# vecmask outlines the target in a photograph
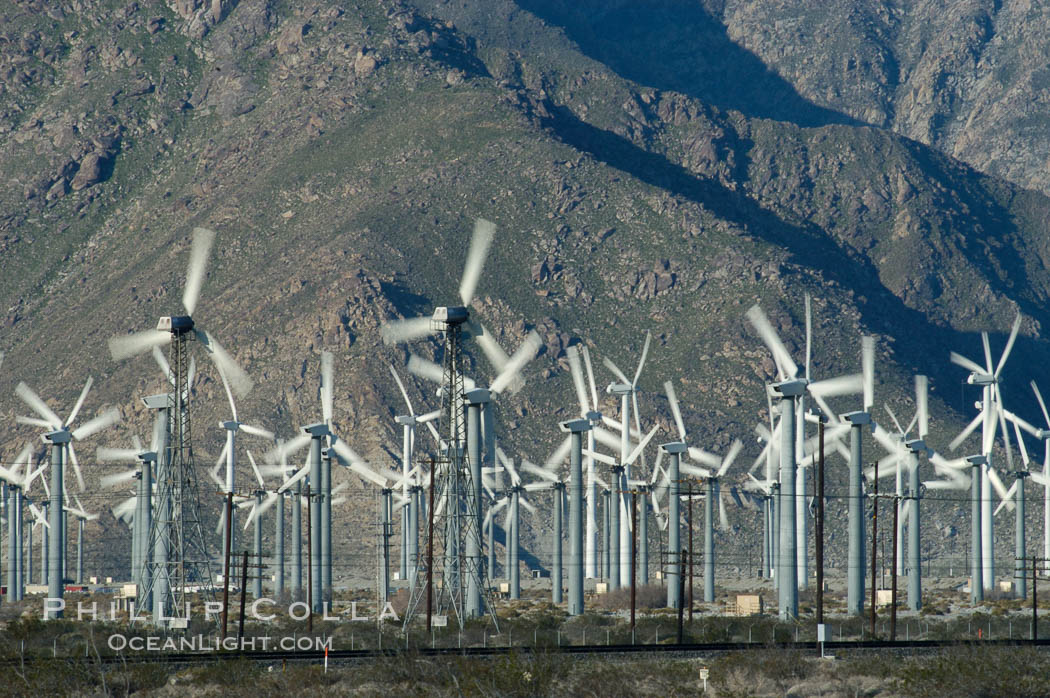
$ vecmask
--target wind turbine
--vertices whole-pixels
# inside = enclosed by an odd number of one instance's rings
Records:
[[[1033,473],[1032,481],[1044,487],[1043,499],[1044,507],[1043,556],[1047,561],[1044,565],[1045,570],[1050,564],[1050,413],[1034,379],[1030,384],[1038,402],[1047,427],[1039,429],[1013,415],[1007,415],[1015,424],[1042,442],[1044,446],[1043,469],[1041,474]]]
[[[203,329],[193,316],[198,302],[215,233],[203,228],[195,228],[182,300],[186,315],[161,316],[155,329],[111,338],[108,345],[114,360],[125,359],[170,344],[169,359],[170,380],[174,387],[168,400],[169,437],[165,450],[167,457],[158,475],[159,508],[148,535],[148,544],[155,553],[149,580],[154,589],[154,622],[180,625],[189,619],[184,618],[189,584],[211,582],[210,558],[201,519],[196,466],[193,462],[191,424],[189,409],[191,369],[188,342],[192,338],[199,340],[234,392],[242,397],[252,388],[252,381],[209,331]]]
[[[410,561],[409,554],[410,549],[418,552],[418,530],[412,528],[409,522],[413,519],[411,510],[413,499],[410,494],[411,481],[407,476],[413,468],[412,464],[415,450],[415,435],[416,425],[428,423],[442,416],[439,409],[423,415],[416,415],[415,411],[401,378],[391,364],[389,369],[403,397],[409,414],[395,416],[395,421],[402,426],[402,464],[403,484],[401,512],[401,539],[399,579],[414,579],[414,572],[417,562],[414,557]]]
[[[986,590],[993,589],[995,584],[994,533],[991,488],[995,488],[1001,498],[1005,498],[1006,490],[993,466],[992,450],[999,421],[998,406],[1002,404],[999,390],[999,377],[1019,332],[1022,317],[1019,313],[1015,319],[1007,343],[994,369],[988,333],[981,332],[985,361],[984,367],[954,351],[949,354],[951,362],[972,372],[967,378],[967,384],[982,386],[982,396],[978,416],[950,443],[949,448],[954,451],[980,424],[982,428],[982,454],[986,459],[981,465],[981,491],[986,494],[981,501],[981,541],[983,585]]]
[[[9,550],[8,581],[8,598],[13,601],[22,601],[24,589],[23,568],[24,563],[23,542],[23,501],[36,477],[45,469],[47,463],[34,471],[32,467],[32,447],[28,443],[16,458],[13,466],[10,470],[0,467],[0,479],[7,483],[8,493],[8,528]]]
[[[18,423],[49,429],[42,437],[51,446],[51,479],[49,573],[48,599],[62,599],[64,590],[65,550],[65,516],[63,508],[63,498],[67,496],[63,481],[64,462],[67,452],[74,469],[80,490],[84,491],[84,484],[73,442],[88,438],[120,421],[120,415],[116,408],[111,408],[71,430],[90,390],[93,380],[89,377],[68,418],[63,420],[31,389],[22,381],[16,386],[15,394],[37,414],[39,418],[16,417]],[[52,604],[45,604],[45,619],[61,618],[63,613]]]
[[[641,355],[633,379],[629,380],[623,372],[607,357],[603,357],[603,365],[619,379],[620,383],[612,383],[606,388],[606,392],[619,397],[621,402],[620,439],[620,460],[618,472],[619,479],[613,486],[624,494],[628,491],[627,481],[631,478],[630,465],[627,460],[631,452],[631,409],[633,404],[636,431],[641,433],[637,396],[637,383],[644,367],[651,342],[651,332],[647,331]],[[616,589],[630,577],[632,551],[629,524],[632,495],[628,494],[626,498],[616,494],[619,509],[615,517],[618,521],[618,531],[613,533],[619,537],[618,550],[614,552],[614,563],[618,563],[618,570],[612,571],[612,588]]]
[[[859,374],[837,377],[814,382],[804,375],[789,353],[761,307],[756,304],[748,310],[747,317],[756,332],[771,351],[778,375],[778,381],[768,386],[772,396],[780,399],[781,416],[780,481],[779,499],[781,503],[779,514],[779,559],[777,581],[779,592],[779,614],[782,619],[795,619],[798,615],[798,551],[796,507],[795,503],[797,478],[797,450],[796,416],[799,400],[807,394],[820,399],[840,395],[854,394],[863,390],[863,377]],[[810,354],[807,348],[807,363]],[[804,498],[804,492],[797,495]]]
[[[715,501],[717,500],[719,516],[719,529],[724,533],[728,531],[729,527],[724,498],[720,485],[722,479],[744,446],[740,440],[734,440],[725,456],[721,457],[702,450],[703,460],[714,472],[706,478],[706,496],[704,544],[704,603],[714,603],[714,593],[715,557],[713,525]]]

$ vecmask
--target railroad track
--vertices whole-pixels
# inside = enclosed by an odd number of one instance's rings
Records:
[[[816,654],[821,651],[817,642],[748,643],[742,642],[655,645],[588,645],[439,648],[328,650],[327,657],[329,663],[338,664],[378,658],[415,657],[498,657],[514,653],[523,654],[555,653],[572,656],[630,655],[697,656],[738,652],[751,652],[775,650],[793,651]],[[72,662],[111,665],[149,663],[160,663],[172,665],[192,665],[241,660],[263,663],[291,662],[298,663],[322,663],[325,659],[325,651],[272,651],[143,652],[110,654],[98,656],[38,656],[26,658],[25,662]],[[1029,640],[1021,639],[999,639],[995,640],[963,640],[941,641],[917,640],[894,641],[882,640],[858,641],[837,641],[824,643],[825,652],[831,654],[837,651],[896,651],[910,654],[956,647],[1027,647],[1050,648],[1050,639]],[[16,657],[0,659],[0,666],[17,666],[23,659]]]

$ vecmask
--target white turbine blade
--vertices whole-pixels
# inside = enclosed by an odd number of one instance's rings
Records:
[[[583,416],[589,411],[587,390],[583,373],[582,363],[580,359],[579,352],[577,345],[571,345],[566,350],[567,358],[580,409],[580,415]]]
[[[524,491],[532,492],[545,491],[553,489],[554,484],[550,482],[533,482],[523,486]]]
[[[521,463],[521,470],[529,473],[546,480],[554,482],[560,481],[557,474],[551,470],[543,468],[524,459]]]
[[[903,435],[904,431],[894,413],[888,404],[884,404],[884,408],[890,417],[896,428],[898,432]]]
[[[625,384],[630,384],[630,382],[625,375],[611,360],[604,356],[603,361],[603,365]]]
[[[278,493],[282,493],[288,490],[297,483],[307,477],[310,471],[310,465],[306,464],[301,468],[292,476],[286,479],[282,486],[278,489]]]
[[[1016,490],[1017,484],[1016,480],[1007,491],[1002,500],[993,513],[993,516],[997,516],[1004,507],[1011,511],[1015,508],[1014,507],[1012,500]]]
[[[988,468],[987,473],[988,471],[989,480],[996,491],[1000,498],[1005,500],[1010,498],[1008,491],[1004,486],[998,474],[994,468]]]
[[[928,434],[928,378],[924,375],[915,375],[915,382],[917,413],[919,436],[920,439],[925,439]]]
[[[263,428],[251,425],[241,423],[238,428],[242,431],[248,434],[272,441],[274,440],[275,436],[273,432]]]
[[[507,457],[505,453],[498,446],[496,450],[498,456],[506,469],[511,479],[511,484],[516,485],[520,483],[521,479],[513,464],[513,461]]]
[[[949,355],[951,362],[974,373],[981,374],[986,373],[985,369],[975,362],[953,351]]]
[[[133,433],[132,438],[132,445],[134,449],[136,449],[138,453],[142,452],[146,449],[144,449],[141,441],[137,435]]]
[[[253,381],[248,375],[209,332],[197,332],[198,337],[204,336],[206,346],[215,365],[227,378],[233,391],[240,397],[244,397],[253,388]]]
[[[43,515],[42,511],[31,502],[29,504],[29,508],[36,523],[33,525],[41,525],[49,529],[50,527],[49,523]]]
[[[428,429],[431,434],[436,446],[440,449],[442,447],[443,441],[440,436],[436,428],[432,422],[427,422],[426,425]]]
[[[331,489],[330,495],[334,496],[345,490],[345,489],[349,487],[349,483],[344,482]]]
[[[54,428],[52,423],[42,419],[20,416],[16,416],[15,421],[19,424],[38,427],[46,429],[50,431]]]
[[[470,306],[473,297],[491,244],[495,235],[495,226],[492,222],[479,218],[475,222],[471,245],[469,249],[459,290],[461,300],[464,306]]]
[[[581,345],[581,353],[584,361],[584,365],[586,370],[592,399],[592,409],[597,410],[599,405],[596,386],[593,369],[588,347],[585,345]],[[1050,418],[1047,422],[1050,423]]]
[[[515,352],[500,375],[490,384],[490,391],[500,393],[510,384],[524,367],[528,363],[534,358],[543,344],[539,335],[534,329],[528,335],[523,343]]]
[[[473,323],[474,335],[474,340],[482,350],[493,369],[497,374],[503,371],[507,364],[510,358],[488,330],[479,322]]]
[[[571,449],[571,435],[565,438],[559,445],[555,451],[546,460],[543,466],[543,470],[549,472],[553,471],[563,464],[568,457]]]
[[[999,408],[1003,413],[1007,420],[1019,427],[1022,430],[1030,434],[1036,438],[1040,438],[1040,430],[1035,427],[1022,418],[1011,412],[1002,408],[1000,404]]]
[[[414,318],[391,320],[380,326],[380,335],[384,344],[389,345],[412,341],[435,333],[430,317],[416,317]]]
[[[174,377],[169,364],[159,346],[156,345],[152,347],[151,352],[153,357],[170,384],[174,386]]]
[[[537,509],[523,496],[519,495],[519,504],[532,514],[534,515],[537,514]]]
[[[1033,471],[1030,475],[1030,477],[1035,483],[1043,486],[1050,489],[1050,477],[1036,471]]]
[[[78,398],[73,409],[64,424],[67,425],[71,425],[74,421],[80,410],[88,394],[93,383],[93,378],[89,376],[86,381],[83,389]]]
[[[226,516],[226,507],[222,506],[220,515],[215,531],[216,534],[221,534],[225,528]]]
[[[264,479],[262,475],[250,450],[246,450],[247,455],[251,466],[256,477],[260,487],[265,487]]]
[[[336,497],[331,500],[331,506],[340,506],[348,501],[347,497],[343,496],[339,496],[341,497]]]
[[[603,414],[601,418],[603,423],[618,432],[623,433],[623,423]],[[631,438],[637,439],[641,437],[641,432],[632,426],[630,429],[630,434]],[[619,450],[620,444],[619,436],[612,435],[615,442],[615,448]]]
[[[228,399],[231,410],[231,419],[235,422],[239,421],[233,394],[231,390],[230,384],[222,367],[217,366],[220,376],[221,381]]]
[[[142,452],[141,449],[113,448],[101,446],[96,449],[96,460],[103,462],[136,462],[138,454]]]
[[[86,422],[76,429],[72,431],[72,437],[78,441],[89,437],[121,421],[120,414],[118,408],[111,408],[96,417]]]
[[[875,424],[873,435],[877,442],[887,451],[891,453],[896,453],[900,445],[899,439],[892,435],[879,424]]]
[[[420,416],[416,420],[417,423],[427,423],[432,421],[438,418],[442,415],[442,410],[438,409]]]
[[[715,454],[697,447],[688,447],[688,455],[693,461],[707,465],[714,469],[721,467],[722,463],[722,459]]]
[[[120,519],[131,514],[136,506],[136,497],[132,496],[124,500],[112,509],[112,512],[115,518]]]
[[[419,377],[441,384],[444,382],[444,371],[443,367],[433,362],[422,358],[415,354],[410,354],[407,366],[409,372]]]
[[[874,364],[875,340],[873,336],[862,336],[862,368],[863,382],[864,410],[870,414],[874,403]]]
[[[610,490],[610,484],[601,478],[597,475],[594,476],[594,481],[602,490],[606,491]]]
[[[634,378],[631,382],[632,387],[636,386],[646,361],[651,342],[651,331],[647,330],[642,353],[635,373]]]
[[[1008,467],[1008,471],[1013,472],[1014,470],[1013,455],[1010,441],[1010,437],[1003,412],[1000,406],[1002,402],[997,402],[996,404],[999,427],[1002,432],[1002,436],[1004,443]],[[1000,401],[1001,398],[997,393],[997,397]],[[994,387],[998,390],[998,384]]]
[[[63,424],[61,420],[56,413],[47,406],[44,402],[28,385],[23,382],[19,382],[15,390],[15,394],[28,406],[48,423],[52,429],[57,430],[62,428]]]
[[[986,363],[986,367],[985,374],[991,374],[993,370],[992,367],[992,358],[988,332],[982,332],[981,334],[983,347]]]
[[[107,488],[124,483],[135,478],[138,472],[137,468],[119,473],[108,475],[100,478],[99,483],[102,488]]]
[[[743,445],[739,439],[733,441],[721,465],[716,473],[716,478],[721,478],[728,470],[731,465],[742,449]]]
[[[666,381],[664,386],[675,422],[679,433],[680,439],[684,442],[686,438],[686,432],[683,421],[677,396],[671,381]]]
[[[194,235],[190,255],[182,301],[188,315],[192,316],[196,307],[203,281],[206,267],[215,235],[213,231],[199,227],[194,229]]]
[[[169,344],[172,336],[170,332],[155,330],[147,330],[127,335],[123,335],[112,337],[108,340],[108,344],[112,358],[119,361],[142,353],[156,347]]]
[[[389,367],[390,372],[399,388],[408,408],[409,414],[414,417],[415,413],[412,405],[404,385],[398,373],[397,373],[392,364]]]
[[[746,316],[759,336],[771,351],[781,380],[787,380],[795,377],[798,373],[798,368],[761,307],[756,304],[747,311]]]
[[[656,481],[658,474],[664,472],[663,468],[661,466],[661,462],[664,456],[664,451],[661,449],[657,449],[656,459],[654,463],[650,480],[650,485]]]
[[[922,482],[923,486],[932,491],[945,490],[964,490],[969,487],[968,477],[965,482],[954,480],[932,480]]]
[[[681,473],[699,478],[709,478],[711,475],[711,471],[707,469],[695,466],[683,461],[679,466]]]
[[[1036,396],[1048,428],[1050,428],[1050,414],[1048,411],[1040,391],[1035,381],[1033,379],[1030,384]]]
[[[72,465],[77,481],[79,491],[83,492],[86,488],[80,467],[78,458],[76,454],[73,442],[69,442],[66,446],[69,456],[69,460]]]
[[[279,444],[264,454],[264,459],[270,461],[280,460],[281,462],[285,462],[287,458],[301,449],[310,443],[312,439],[310,435],[306,434],[300,434],[293,438]]]
[[[360,457],[357,453],[342,440],[333,442],[332,447],[343,460],[349,464],[357,463],[361,464],[365,463],[364,459]]]
[[[811,297],[809,293],[805,293],[804,297],[805,313],[805,378],[808,382],[810,378],[810,371],[812,350],[812,320]]]
[[[954,451],[961,443],[967,439],[982,422],[984,418],[983,410],[965,427],[963,431],[952,440],[949,444],[949,450]]]
[[[588,449],[583,449],[582,454],[588,456],[597,461],[612,466],[618,465],[617,459]]]
[[[808,392],[815,396],[819,396],[823,398],[845,395],[855,394],[863,391],[863,374],[852,374],[813,382],[808,385]]]
[[[994,372],[994,377],[998,378],[1013,347],[1015,342],[1021,325],[1022,317],[1019,313],[1015,318],[1007,343]]]
[[[323,420],[325,424],[330,424],[332,417],[334,394],[333,377],[334,373],[333,364],[333,354],[329,351],[324,351],[321,355],[321,390],[322,412]]]
[[[619,437],[607,430],[601,427],[593,427],[592,431],[595,436],[596,441],[605,447],[613,449],[618,453],[621,445]],[[620,428],[620,423],[612,422],[618,430]],[[602,421],[606,419],[606,415],[602,415]]]
[[[657,423],[640,442],[630,454],[626,460],[625,465],[632,465],[642,453],[650,441],[659,429],[659,425]]]
[[[718,496],[719,520],[720,530],[724,532],[729,530],[730,526],[729,525],[724,498],[724,494],[720,491]]]

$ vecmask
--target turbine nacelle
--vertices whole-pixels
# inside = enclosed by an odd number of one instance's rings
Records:
[[[985,373],[979,373],[973,372],[967,378],[967,383],[971,385],[978,385],[982,386],[995,384],[998,380],[994,375]]]
[[[923,439],[914,439],[903,443],[911,451],[916,454],[925,453],[930,456],[933,452],[933,451],[927,447]]]
[[[399,424],[406,425],[416,425],[416,417],[412,415],[399,415],[395,417],[395,422]]]
[[[634,389],[629,383],[613,383],[606,387],[607,393],[619,396],[630,395]]]
[[[684,442],[679,441],[677,442],[671,442],[659,445],[659,448],[665,452],[671,454],[680,454],[685,452],[689,449]]]
[[[53,444],[66,444],[71,442],[72,438],[71,432],[66,428],[46,433],[41,438],[46,442]]]
[[[986,456],[982,454],[967,456],[965,459],[970,465],[975,467],[987,464],[988,461]]]
[[[449,325],[459,325],[465,323],[469,318],[469,312],[467,308],[463,306],[440,306],[435,309],[432,318],[433,321]]]
[[[314,438],[321,438],[330,435],[330,431],[326,423],[316,423],[301,427],[301,432]]]
[[[140,399],[148,409],[163,409],[168,407],[172,396],[168,394],[154,394]]]
[[[578,433],[590,430],[593,424],[590,419],[577,419],[560,422],[559,427],[562,432],[571,432]]]
[[[464,391],[463,397],[469,404],[476,405],[484,404],[491,401],[491,394],[490,390],[483,388],[477,388]]]
[[[193,330],[194,324],[192,317],[188,316],[165,316],[160,318],[156,329],[159,331],[169,332],[176,336],[184,334]]]
[[[157,461],[158,454],[154,451],[148,451],[137,454],[136,458],[143,463],[153,463]]]
[[[781,397],[799,397],[804,393],[809,382],[807,379],[795,379],[787,380],[772,384],[769,386],[774,396]]]

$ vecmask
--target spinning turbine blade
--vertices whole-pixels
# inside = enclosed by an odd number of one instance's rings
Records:
[[[35,426],[46,429],[51,430],[53,429],[53,425],[48,421],[41,419],[20,416],[16,416],[16,423],[31,426]]]
[[[136,462],[138,454],[142,451],[133,449],[104,447],[99,446],[96,450],[96,460],[104,462]]]
[[[61,429],[63,425],[62,421],[54,411],[50,409],[36,393],[23,382],[19,382],[15,390],[15,394],[28,406],[45,420],[55,430]]]
[[[269,430],[259,427],[241,423],[238,428],[245,433],[272,441],[276,436]]]
[[[589,348],[585,345],[581,345],[581,354],[584,361],[584,365],[586,369],[592,400],[592,409],[597,410],[599,405],[596,384],[594,378],[593,368],[589,353]],[[1047,422],[1050,423],[1050,418]]]
[[[994,377],[998,378],[1013,347],[1019,331],[1022,319],[1022,315],[1018,314],[1015,319],[1006,345],[994,372]]]
[[[642,453],[649,442],[657,432],[659,429],[659,425],[655,425],[652,429],[641,441],[630,454],[627,459],[624,465],[630,465],[634,463]]]
[[[194,229],[194,233],[186,279],[186,283],[182,301],[188,315],[193,316],[198,300],[204,277],[205,270],[216,233],[210,230],[198,227]]]
[[[721,478],[729,468],[742,449],[744,444],[738,439],[733,441],[721,465],[716,473],[716,478]]]
[[[870,413],[873,407],[874,399],[874,363],[875,341],[873,336],[862,336],[862,364],[864,407],[864,411]]]
[[[809,383],[808,390],[810,394],[824,398],[842,395],[856,394],[863,391],[863,374],[852,374]]]
[[[678,429],[680,440],[685,441],[686,437],[686,432],[675,390],[671,381],[666,381],[664,386],[675,422]]]
[[[250,450],[246,450],[247,455],[251,466],[256,477],[260,487],[265,487],[264,478],[260,472],[253,455]]]
[[[490,386],[490,391],[500,393],[507,387],[524,366],[534,358],[542,346],[542,341],[538,333],[534,329],[529,334],[524,342],[515,352],[501,374],[496,378]]]
[[[73,409],[64,424],[69,425],[73,423],[81,408],[93,383],[93,378],[89,376],[77,400]]]
[[[603,357],[603,365],[625,384],[630,384],[630,382],[625,375],[611,360],[606,357]]]
[[[805,308],[805,378],[808,382],[810,378],[810,371],[812,350],[812,318],[811,297],[808,292],[804,294]]]
[[[985,374],[985,369],[973,361],[953,351],[949,355],[951,362],[972,372],[978,374]]]
[[[564,463],[571,449],[571,436],[565,438],[554,452],[546,461],[543,467],[544,471],[552,471]]]
[[[589,411],[588,406],[588,398],[583,371],[582,365],[577,345],[573,345],[566,348],[566,353],[580,409],[580,415],[583,416]]]
[[[387,345],[411,341],[433,334],[435,330],[432,327],[431,319],[427,317],[417,317],[413,318],[392,320],[385,323],[380,327],[380,334],[383,342]]]
[[[407,366],[410,373],[419,377],[441,384],[444,380],[444,368],[415,354],[410,354]]]
[[[333,382],[333,354],[329,351],[324,351],[321,355],[321,395],[323,420],[325,424],[330,424],[332,417],[334,395]]]
[[[99,481],[100,487],[107,488],[124,483],[135,478],[139,471],[134,469],[119,473],[103,476]]]
[[[992,374],[992,358],[988,332],[981,332],[982,343],[986,362],[986,367],[985,374]]]
[[[170,384],[174,386],[174,376],[170,368],[170,366],[159,346],[152,346],[151,352],[153,357]]]
[[[389,367],[390,371],[396,382],[407,405],[410,416],[415,416],[414,410],[403,383],[399,375],[391,364]]]
[[[79,491],[83,492],[86,488],[85,484],[76,454],[73,442],[68,442],[66,446],[69,455],[69,459],[72,465],[77,480]],[[67,498],[68,500],[68,494],[65,492]]]
[[[928,433],[928,378],[924,375],[915,375],[915,381],[916,399],[918,423],[919,435],[919,439],[925,439]]]
[[[253,382],[247,374],[218,342],[214,338],[210,333],[195,331],[200,339],[203,336],[205,346],[217,368],[227,377],[234,392],[240,397],[244,397],[253,388]]]
[[[473,297],[491,244],[495,235],[495,225],[491,222],[480,218],[475,221],[474,231],[459,290],[461,300],[464,306],[470,306]]]
[[[634,378],[631,382],[632,387],[636,387],[639,378],[644,367],[651,342],[651,331],[647,330],[642,353],[635,373]]]
[[[121,360],[134,356],[156,347],[169,344],[171,340],[171,333],[157,330],[148,330],[127,335],[112,337],[107,341],[113,360]]]
[[[1050,414],[1047,409],[1046,405],[1039,389],[1035,381],[1033,379],[1030,384],[1036,396],[1048,428],[1050,428]]]
[[[757,333],[773,354],[774,361],[777,366],[780,379],[785,380],[794,378],[798,372],[798,368],[766,315],[760,306],[756,304],[747,311],[746,316]]]
[[[983,410],[965,427],[963,431],[952,440],[949,444],[949,450],[953,451],[972,434],[975,429],[981,424],[985,417]]]
[[[91,436],[119,422],[121,418],[118,408],[110,408],[101,414],[86,422],[76,429],[72,431],[72,437],[77,440],[82,440]]]

